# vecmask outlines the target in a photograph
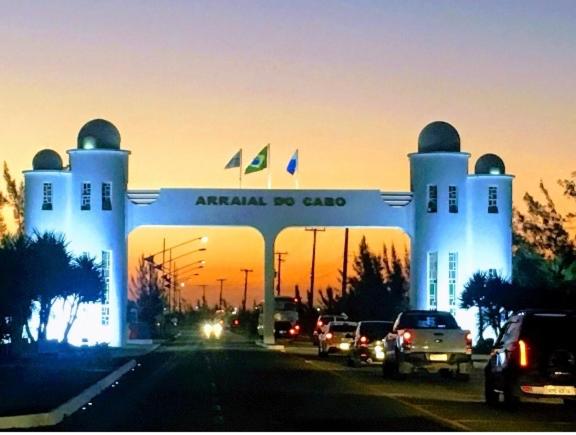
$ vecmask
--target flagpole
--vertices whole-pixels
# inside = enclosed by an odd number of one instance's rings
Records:
[[[267,147],[268,147],[267,160],[268,181],[268,189],[271,189],[271,174],[270,170],[271,164],[271,153],[270,144],[268,144]]]
[[[296,153],[296,157],[297,161],[295,175],[296,175],[295,179],[296,189],[299,189],[299,180],[300,164],[299,151],[297,148]]]
[[[240,150],[240,158],[239,175],[239,187],[241,190],[242,186],[242,173],[243,169],[242,158],[242,147]]]

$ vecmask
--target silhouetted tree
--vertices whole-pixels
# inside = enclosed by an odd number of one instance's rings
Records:
[[[37,334],[38,341],[46,341],[47,326],[49,321],[52,308],[57,299],[69,293],[69,280],[71,265],[71,257],[66,248],[66,243],[63,236],[51,232],[41,233],[35,233],[30,246],[27,272],[30,276],[33,299],[38,302],[39,312],[39,324]]]
[[[6,186],[6,193],[0,192],[0,209],[6,205],[12,208],[13,216],[16,226],[16,232],[19,234],[23,233],[24,227],[24,187],[23,182],[17,183],[11,175],[6,162],[4,162],[3,172],[3,176]],[[6,226],[3,217],[0,215],[0,235],[5,234],[6,230]]]
[[[156,324],[163,315],[166,304],[165,292],[162,286],[156,269],[147,263],[142,255],[139,262],[135,276],[131,277],[130,284],[130,288],[138,309],[138,317],[139,321],[146,323],[152,330],[156,330]]]
[[[70,304],[70,315],[68,319],[62,341],[67,342],[69,332],[77,319],[79,307],[84,303],[92,303],[102,301],[105,289],[105,283],[102,275],[101,266],[96,263],[94,258],[84,254],[75,258],[69,273],[69,291],[66,295],[67,300]]]
[[[391,317],[393,311],[391,307],[389,295],[385,285],[383,274],[383,267],[381,257],[371,252],[367,244],[365,237],[362,237],[359,247],[359,252],[353,262],[353,269],[356,275],[349,278],[350,290],[348,296],[348,306],[349,310],[348,314],[354,319],[360,320],[377,319],[387,319]]]
[[[551,278],[556,283],[572,279],[576,262],[576,242],[570,235],[565,226],[566,219],[557,210],[555,204],[541,180],[539,187],[545,202],[540,202],[527,192],[523,197],[527,208],[526,214],[515,210],[514,225],[516,249],[528,247],[543,260],[540,264],[540,268],[545,267]],[[565,179],[565,193],[570,197],[572,190],[572,184]],[[544,281],[548,279],[545,275],[539,280]]]
[[[30,251],[30,239],[20,233],[19,235],[4,235],[0,241],[0,316],[3,320],[4,332],[9,335],[12,343],[18,344],[22,343],[23,333],[27,329],[27,336],[32,337],[28,327],[28,321],[32,313],[32,302],[33,296],[29,271]]]

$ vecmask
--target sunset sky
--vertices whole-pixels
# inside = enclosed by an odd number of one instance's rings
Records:
[[[245,164],[267,143],[271,144],[272,188],[292,188],[295,180],[284,169],[294,149],[300,149],[300,188],[372,188],[388,191],[409,191],[408,153],[416,151],[418,133],[429,122],[443,119],[456,127],[462,139],[462,151],[471,152],[470,171],[479,156],[490,151],[503,157],[508,173],[515,175],[514,198],[517,207],[525,191],[536,193],[539,180],[544,179],[563,210],[567,207],[555,182],[576,170],[576,1],[532,1],[309,1],[79,0],[25,1],[0,0],[0,156],[17,176],[30,167],[35,152],[52,147],[65,158],[65,151],[76,147],[76,135],[84,123],[98,117],[114,122],[122,134],[122,148],[131,150],[129,188],[192,187],[237,187],[238,171],[222,169],[234,153],[243,147]],[[178,265],[204,258],[208,267],[186,284],[185,298],[196,301],[201,291],[195,284],[206,283],[209,302],[217,302],[218,278],[226,278],[225,297],[239,304],[243,282],[242,268],[254,269],[249,281],[249,303],[263,298],[263,242],[253,229],[143,228],[131,233],[129,249],[131,273],[139,255],[160,251],[165,236],[168,246],[206,234],[210,237],[204,257],[196,253]],[[304,289],[308,286],[312,235],[300,228],[282,232],[276,248],[289,253],[282,267],[283,292],[292,294],[295,283]],[[338,286],[337,271],[342,262],[343,229],[332,229],[318,236],[316,287]],[[375,250],[393,239],[401,251],[410,241],[396,230],[353,230],[350,250],[355,251],[362,233]],[[260,172],[244,177],[244,187],[266,188],[266,175]]]

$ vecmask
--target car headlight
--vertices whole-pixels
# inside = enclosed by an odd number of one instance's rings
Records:
[[[211,324],[207,323],[203,325],[203,332],[205,336],[209,338],[212,332],[213,328]]]
[[[212,329],[216,338],[219,338],[222,333],[223,329],[222,325],[219,323],[212,325]]]

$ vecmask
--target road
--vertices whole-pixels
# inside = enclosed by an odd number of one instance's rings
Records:
[[[239,335],[228,333],[220,340],[207,342],[191,330],[183,332],[178,339],[141,359],[138,367],[100,395],[91,403],[53,428],[60,431],[196,431],[361,431],[366,430],[389,431],[450,431],[454,430],[491,431],[576,431],[576,413],[556,404],[527,403],[517,412],[490,409],[482,403],[482,371],[476,370],[470,382],[439,378],[435,376],[418,376],[403,381],[383,379],[378,367],[348,368],[341,357],[330,356],[327,360],[318,359],[310,345],[288,346],[286,353],[261,348]]]

